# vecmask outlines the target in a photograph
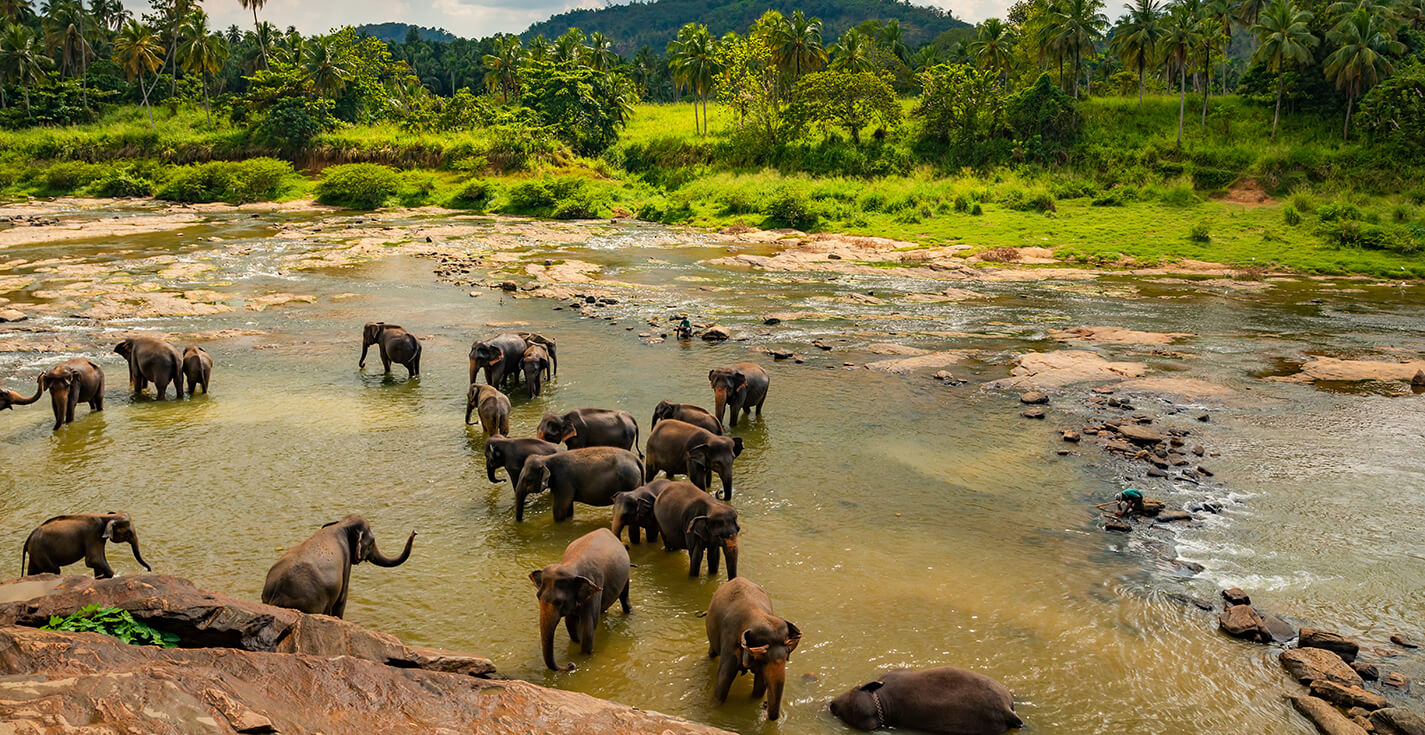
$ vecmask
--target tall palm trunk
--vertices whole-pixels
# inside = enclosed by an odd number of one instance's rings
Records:
[[[1145,61],[1144,57],[1140,55],[1138,61],[1139,91],[1139,103],[1141,108],[1144,99],[1145,81]]]
[[[270,68],[265,46],[262,41],[259,35],[256,39],[259,43],[259,49],[263,63],[264,69]],[[252,7],[254,22],[255,32],[260,33],[260,22],[258,18],[257,7],[255,3]]]
[[[1178,128],[1177,143],[1181,148],[1183,131],[1183,123],[1185,112],[1186,72],[1185,60],[1180,63],[1180,115]]]
[[[1075,99],[1079,99],[1079,82],[1080,60],[1080,49],[1075,45],[1074,58],[1074,77],[1073,94]]]
[[[1272,139],[1275,140],[1277,130],[1283,92],[1283,85],[1284,71],[1279,71],[1278,84],[1272,132]]]
[[[1353,103],[1355,94],[1352,92],[1348,94],[1348,105],[1343,126],[1343,142],[1348,140],[1349,125],[1353,107]]]
[[[144,75],[141,71],[140,78],[140,85],[143,105],[147,113],[151,131],[156,130],[151,107],[149,104],[149,89],[144,83]]]
[[[1200,126],[1205,127],[1206,118],[1208,107],[1208,99],[1210,95],[1211,78],[1210,75],[1210,45],[1206,50],[1206,55],[1204,61],[1204,84],[1202,113]]]
[[[209,82],[207,73],[204,71],[203,80],[203,85],[205,109],[205,116],[207,120],[208,127],[212,130],[209,96]]]

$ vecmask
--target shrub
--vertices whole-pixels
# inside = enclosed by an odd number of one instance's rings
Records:
[[[979,202],[975,202],[972,207],[970,213],[973,216],[979,216],[983,214],[983,210],[981,205]]]
[[[399,192],[401,184],[400,175],[393,169],[384,165],[365,163],[335,165],[325,170],[323,180],[316,186],[317,200],[324,204],[359,209],[374,209],[382,206]]]
[[[1191,177],[1195,188],[1200,191],[1221,191],[1230,186],[1238,177],[1236,171],[1218,168],[1194,166],[1191,172]]]
[[[775,188],[769,195],[763,211],[774,224],[801,230],[806,230],[814,226],[820,217],[813,211],[805,196],[784,185]]]
[[[1293,206],[1289,204],[1283,208],[1283,217],[1286,224],[1290,226],[1295,226],[1300,224],[1301,220],[1301,213]]]
[[[510,212],[548,216],[560,219],[581,219],[597,217],[603,207],[598,193],[593,190],[586,179],[573,176],[561,176],[525,180],[511,187],[508,192]]]
[[[132,645],[150,645],[168,648],[176,647],[179,641],[177,634],[159,631],[134,619],[129,611],[119,608],[102,608],[97,604],[91,604],[66,617],[52,616],[42,629],[50,630],[100,633],[114,637]]]
[[[295,177],[295,172],[289,163],[271,158],[260,157],[238,162],[217,161],[180,167],[174,170],[157,194],[158,198],[184,202],[209,202],[222,201],[234,204],[275,199],[281,194],[289,180]]]
[[[1030,160],[1048,163],[1060,163],[1077,140],[1082,125],[1074,100],[1052,82],[1047,73],[1041,75],[1034,84],[1011,95],[1006,103],[1006,120],[1020,142],[1023,157]]]
[[[1161,190],[1158,197],[1166,204],[1182,207],[1196,204],[1199,200],[1192,186],[1184,183],[1179,183]]]
[[[1360,221],[1364,218],[1364,214],[1360,208],[1350,202],[1332,202],[1318,207],[1316,214],[1322,222],[1334,222],[1340,220]]]
[[[486,180],[475,179],[468,182],[450,198],[450,206],[463,209],[484,209],[495,196],[495,186]]]
[[[1359,115],[1362,126],[1376,142],[1392,151],[1393,155],[1410,158],[1418,162],[1425,161],[1420,142],[1425,139],[1425,84],[1425,63],[1417,61],[1385,79],[1370,90],[1361,100]]]
[[[1211,239],[1209,228],[1206,222],[1200,222],[1195,224],[1190,228],[1189,235],[1189,240],[1199,243],[1208,243]]]
[[[869,212],[881,212],[886,211],[887,205],[886,197],[882,194],[875,192],[870,192],[860,200],[860,205],[863,210]]]
[[[962,213],[967,213],[970,209],[971,203],[968,197],[963,194],[957,194],[954,200],[953,208],[955,212]]]
[[[1032,211],[1045,212],[1056,211],[1054,197],[1046,191],[1032,192],[1028,193],[1017,189],[1011,189],[1003,198],[1003,202],[1008,208],[1018,211]]]
[[[149,197],[153,195],[155,188],[153,182],[142,175],[133,166],[120,166],[112,169],[98,182],[93,187],[93,191],[97,196],[118,198],[125,197]]]
[[[53,193],[71,193],[83,188],[102,177],[102,170],[100,166],[88,163],[71,161],[57,163],[49,167],[43,174],[43,185],[46,190]]]

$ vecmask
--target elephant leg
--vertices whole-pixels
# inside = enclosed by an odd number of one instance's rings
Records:
[[[689,576],[694,577],[698,576],[700,567],[702,563],[703,552],[703,548],[701,544],[695,542],[689,548],[690,563]]]
[[[523,520],[524,504],[525,496],[517,493],[515,499],[516,520],[519,522]],[[517,479],[512,478],[512,482],[517,483]]]
[[[332,605],[330,615],[337,618],[343,618],[346,602],[346,598],[344,594],[341,598]]]
[[[632,609],[629,597],[630,583],[627,581],[624,587],[620,594],[620,601],[623,613],[628,615],[632,610]]]
[[[751,695],[752,699],[760,699],[766,694],[767,684],[763,671],[759,670],[754,670],[754,678],[753,687]]]
[[[591,599],[584,604],[586,609],[580,619],[580,652],[585,655],[591,655],[594,651],[594,633],[599,616],[598,603],[596,599]]]
[[[65,419],[65,423],[72,423],[75,419],[75,414],[77,407],[79,394],[77,386],[71,388],[67,402]]]
[[[553,498],[555,502],[553,510],[554,518],[555,522],[561,522],[569,519],[573,516],[574,502],[571,496],[567,501],[557,498]]]
[[[564,619],[566,630],[571,640],[576,643],[580,642],[580,637],[581,633],[580,629],[582,625],[581,621],[583,617],[574,615],[568,615]]]
[[[652,461],[646,461],[644,468],[644,474],[643,481],[645,484],[652,481],[656,477],[659,470],[655,463]]]
[[[509,436],[509,420],[508,415],[503,415],[499,421],[499,433],[505,436]]]
[[[420,354],[418,351],[408,367],[408,377],[418,376],[420,372]]]
[[[720,547],[715,544],[707,547],[707,566],[710,577],[716,577],[719,570],[719,553]]]
[[[631,524],[627,527],[628,531],[630,544],[641,544],[642,541],[639,526]]]
[[[650,524],[644,528],[645,536],[647,540],[650,544],[658,540],[658,537],[660,533],[658,526],[655,524]]]
[[[725,703],[737,673],[738,663],[736,655],[729,655],[720,659],[717,673],[715,689],[715,698],[720,703]]]
[[[114,571],[108,563],[106,559],[101,556],[97,559],[93,559],[86,562],[86,565],[93,570],[95,579],[108,579],[114,577]]]

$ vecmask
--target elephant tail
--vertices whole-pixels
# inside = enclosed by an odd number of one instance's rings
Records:
[[[640,447],[640,431],[638,423],[636,419],[632,419],[635,430],[635,434],[633,446],[641,461],[645,458],[644,452]],[[642,467],[639,468],[642,472]]]
[[[20,577],[26,576],[26,558],[29,545],[36,531],[32,531],[22,546],[22,557],[21,562]]]

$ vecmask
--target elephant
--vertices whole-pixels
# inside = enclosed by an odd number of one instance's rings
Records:
[[[93,570],[95,579],[113,578],[114,573],[105,556],[105,541],[128,543],[137,562],[150,572],[152,567],[142,558],[136,531],[128,514],[123,512],[111,512],[103,514],[81,514],[56,516],[47,520],[31,532],[22,548],[22,576],[48,573],[61,574],[61,567],[83,559],[87,567]],[[27,553],[29,557],[27,568],[25,561]]]
[[[201,383],[204,395],[208,394],[212,362],[211,358],[205,350],[198,346],[187,346],[182,353],[182,370],[188,386],[188,392],[190,396],[197,392],[197,388]]]
[[[705,429],[714,434],[720,435],[724,434],[724,429],[720,420],[710,412],[696,405],[675,403],[664,400],[656,406],[650,428],[656,427],[660,420],[669,419],[679,420]]]
[[[713,596],[705,616],[710,658],[720,657],[716,678],[715,696],[719,703],[725,702],[734,679],[743,672],[751,671],[754,676],[752,695],[756,699],[765,693],[769,720],[779,720],[788,659],[801,640],[802,633],[793,623],[774,615],[770,598],[762,587],[744,578],[736,578],[722,584]]]
[[[529,346],[524,338],[517,334],[506,333],[484,341],[478,341],[473,344],[469,354],[469,382],[475,383],[479,369],[484,368],[486,383],[500,388],[511,376],[518,382],[521,361],[525,351]]]
[[[759,365],[749,362],[737,363],[729,368],[718,368],[710,371],[708,377],[714,392],[716,416],[720,422],[723,418],[725,406],[730,409],[730,426],[736,429],[740,412],[750,416],[754,406],[760,419],[769,384],[769,376]]]
[[[706,551],[708,573],[715,577],[718,572],[720,548],[727,561],[728,580],[737,578],[738,543],[739,528],[736,508],[715,498],[690,483],[678,481],[669,484],[658,496],[653,507],[653,514],[664,541],[664,549],[668,551],[688,548],[690,562],[689,577],[698,576],[704,551]]]
[[[955,667],[946,666],[919,671],[908,669],[891,670],[876,680],[851,689],[834,699],[829,706],[831,712],[851,728],[866,731],[887,727],[903,728],[950,735],[1002,735],[1008,730],[1022,727],[1023,723],[1014,711],[1013,695],[1002,684],[982,674]]]
[[[530,399],[540,396],[542,392],[542,378],[552,378],[551,367],[551,362],[548,351],[543,345],[535,344],[530,346],[525,350],[520,363]]]
[[[551,362],[553,375],[557,375],[557,350],[555,341],[540,334],[536,333],[521,332],[517,335],[525,340],[527,345],[531,346],[536,345],[542,345],[547,351]]]
[[[686,473],[693,484],[704,490],[709,488],[713,472],[717,473],[722,481],[721,499],[728,501],[732,498],[732,469],[734,460],[743,452],[742,438],[716,435],[704,429],[676,419],[664,419],[650,432],[645,462],[645,481],[652,480],[661,470],[671,478],[674,474]]]
[[[593,654],[593,638],[599,618],[616,600],[620,601],[624,614],[632,612],[629,597],[630,559],[627,551],[609,529],[600,528],[580,537],[567,546],[559,562],[531,572],[529,578],[537,590],[542,655],[548,670],[571,671],[576,668],[573,663],[561,667],[554,662],[553,647],[554,630],[562,618],[572,641],[579,643],[582,655]]]
[[[471,412],[477,412],[484,432],[488,435],[507,435],[509,431],[509,417],[511,406],[508,397],[493,386],[480,384],[471,384],[468,391],[465,424],[470,425]]]
[[[521,473],[527,459],[533,456],[551,455],[563,451],[560,445],[534,438],[511,438],[500,435],[488,436],[485,442],[485,455],[487,475],[491,483],[503,482],[495,474],[496,469],[502,466],[506,469],[513,486],[518,487]]]
[[[36,402],[46,390],[50,392],[52,407],[55,418],[53,430],[58,430],[65,424],[74,422],[77,404],[82,401],[88,403],[92,411],[103,411],[104,374],[101,368],[91,360],[77,357],[38,375],[38,389],[32,397],[24,397],[14,391],[0,390],[0,409],[10,408],[14,405],[28,405]]]
[[[654,503],[660,494],[674,482],[667,479],[656,479],[639,487],[632,491],[616,493],[612,498],[614,513],[611,529],[616,537],[620,537],[624,528],[628,529],[630,543],[636,544],[640,543],[640,528],[649,543],[657,540],[659,533],[659,526],[653,512]]]
[[[551,492],[554,521],[559,522],[572,517],[575,502],[598,506],[610,506],[613,494],[634,490],[642,484],[642,468],[637,456],[627,450],[613,447],[590,447],[541,456],[537,455],[527,459],[515,488],[516,520],[522,522],[525,498],[530,495],[545,491]]]
[[[314,534],[284,553],[268,571],[261,596],[262,603],[313,614],[322,614],[342,618],[348,597],[351,566],[366,561],[384,567],[394,567],[405,563],[409,557],[416,531],[411,532],[400,555],[391,559],[379,551],[367,520],[356,514],[349,514],[341,520],[326,524]]]
[[[408,371],[408,377],[418,376],[420,371],[420,360],[422,348],[418,339],[402,327],[381,322],[367,322],[363,328],[363,345],[358,367],[363,369],[369,348],[373,344],[377,345],[380,358],[383,364],[385,374],[390,374],[392,362],[405,366]]]
[[[547,441],[562,442],[570,449],[605,446],[637,451],[642,457],[642,450],[638,448],[639,429],[634,418],[629,412],[615,409],[582,408],[561,414],[548,413],[543,416],[537,428],[536,436]]]
[[[174,383],[178,399],[184,396],[182,364],[182,357],[178,350],[165,340],[155,337],[142,336],[129,338],[117,344],[113,351],[125,358],[128,363],[130,383],[135,392],[144,392],[148,382],[154,382],[158,399],[163,400],[169,383]]]

